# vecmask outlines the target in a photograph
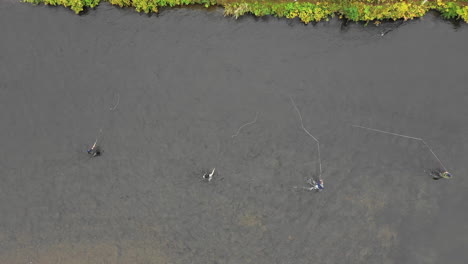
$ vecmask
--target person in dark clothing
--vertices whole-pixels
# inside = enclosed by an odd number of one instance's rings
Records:
[[[213,176],[215,172],[215,168],[214,168],[211,173],[209,173],[207,172],[203,174],[203,179],[209,181],[211,181]]]
[[[441,169],[431,170],[431,175],[434,180],[438,180],[443,178],[445,179],[449,179],[453,176],[449,172]]]
[[[95,143],[92,147],[87,150],[87,153],[92,157],[96,157],[101,155],[102,153],[100,147]]]

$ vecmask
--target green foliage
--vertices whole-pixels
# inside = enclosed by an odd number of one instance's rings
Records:
[[[360,16],[358,8],[359,7],[353,6],[349,7],[345,7],[343,13],[349,20],[356,21],[360,20]]]
[[[113,5],[117,5],[121,7],[128,7],[132,6],[132,0],[106,0]]]
[[[245,3],[235,3],[231,4],[227,4],[224,6],[225,8],[224,14],[227,15],[234,16],[236,19],[241,16],[250,11],[249,4]]]
[[[91,8],[95,7],[99,4],[100,0],[24,0],[24,2],[32,3],[34,4],[38,4],[42,3],[46,5],[54,5],[52,6],[62,5],[66,7],[68,7],[77,13],[77,14],[84,10],[85,7],[89,7]]]
[[[427,1],[401,0],[300,0],[296,1],[290,0],[102,0],[121,7],[134,7],[137,11],[146,13],[157,12],[160,7],[169,7],[199,4],[207,7],[215,5],[220,5],[225,7],[224,15],[233,16],[237,18],[248,13],[258,16],[272,15],[278,17],[295,18],[297,17],[306,24],[313,21],[329,20],[327,19],[335,14],[353,21],[367,21],[390,19],[411,19],[422,16],[430,9],[438,10],[444,18],[451,19],[462,19],[468,22],[468,0],[429,0]],[[24,0],[24,2],[36,4],[42,3],[48,5],[62,5],[71,9],[77,13],[79,13],[87,7],[94,7],[98,5],[101,0]]]
[[[41,3],[44,1],[40,0],[23,0],[23,2],[34,4],[36,5]]]
[[[334,11],[328,8],[326,4],[314,4],[306,2],[302,3],[297,2],[283,3],[261,3],[257,2],[253,3],[243,3],[225,4],[225,15],[230,15],[237,18],[242,15],[249,13],[253,14],[256,16],[261,16],[272,15],[278,17],[294,18],[298,17],[306,24],[312,21],[319,21],[325,19],[329,16],[333,15]]]
[[[451,2],[441,5],[440,6],[438,9],[441,13],[441,14],[444,18],[449,19],[458,18],[459,16],[459,10],[461,10],[461,7],[457,5],[453,2]]]
[[[97,6],[99,4],[100,0],[84,0],[84,6],[87,6],[92,8]]]
[[[466,6],[462,8],[457,11],[458,15],[459,13],[460,18],[461,18],[466,22],[468,22],[468,6]]]

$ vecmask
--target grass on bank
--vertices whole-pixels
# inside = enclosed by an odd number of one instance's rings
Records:
[[[216,5],[224,7],[224,14],[230,16],[239,17],[246,14],[252,14],[256,16],[260,16],[271,15],[277,17],[295,18],[297,17],[306,24],[313,21],[327,20],[334,15],[353,21],[363,21],[409,19],[420,17],[427,13],[430,10],[436,10],[441,13],[442,17],[449,19],[461,19],[468,23],[468,0],[347,0],[235,0],[22,0],[25,2],[36,4],[55,5],[53,6],[61,5],[70,8],[78,14],[87,8],[94,8],[102,1],[106,1],[114,5],[122,7],[134,7],[138,12],[153,13],[157,13],[160,7],[171,7],[197,4],[207,7]]]

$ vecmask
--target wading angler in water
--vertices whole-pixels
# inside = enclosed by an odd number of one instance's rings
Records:
[[[309,179],[305,182],[310,186],[308,187],[300,187],[294,186],[293,188],[297,189],[298,188],[305,189],[303,190],[311,191],[316,190],[314,191],[319,192],[323,190],[324,190],[324,184],[323,179],[319,179],[319,181],[318,182],[311,178],[312,179]]]
[[[320,191],[324,189],[322,177],[322,167],[321,162],[320,147],[320,143],[316,137],[315,137],[304,127],[302,115],[294,101],[292,97],[290,95],[290,98],[291,102],[297,113],[300,121],[301,127],[305,133],[309,136],[316,142],[317,146],[318,157],[319,171],[319,180],[318,184],[314,179],[310,179],[306,182],[312,187],[303,187],[304,189],[309,190],[313,190]]]
[[[443,178],[444,179],[449,179],[453,176],[448,171],[441,169],[435,169],[437,170],[432,170],[431,169],[430,174],[434,180],[438,180]]]
[[[87,150],[87,153],[92,157],[96,157],[101,155],[102,153],[100,147],[95,144],[92,147]]]
[[[322,179],[321,178],[318,182],[314,181],[316,180],[310,179],[306,182],[310,185],[310,187],[306,189],[311,190],[322,191],[324,188],[324,184]]]
[[[207,172],[202,175],[203,179],[209,182],[211,181],[215,172],[215,168],[214,167],[211,173],[209,173]]]
[[[101,155],[102,153],[101,149],[98,145],[99,136],[101,135],[102,131],[102,129],[100,129],[98,136],[95,141],[93,145],[87,150],[87,153],[92,157],[96,157]]]

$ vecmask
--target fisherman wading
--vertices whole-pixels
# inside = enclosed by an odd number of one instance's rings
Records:
[[[431,175],[434,180],[444,179],[448,179],[452,178],[452,174],[447,171],[441,169],[437,169],[430,172]]]
[[[203,174],[203,179],[209,182],[211,181],[215,172],[215,168],[214,167],[211,173],[209,173],[207,172]]]
[[[87,153],[92,157],[96,157],[101,155],[102,153],[100,147],[95,143],[92,147],[87,150]]]

